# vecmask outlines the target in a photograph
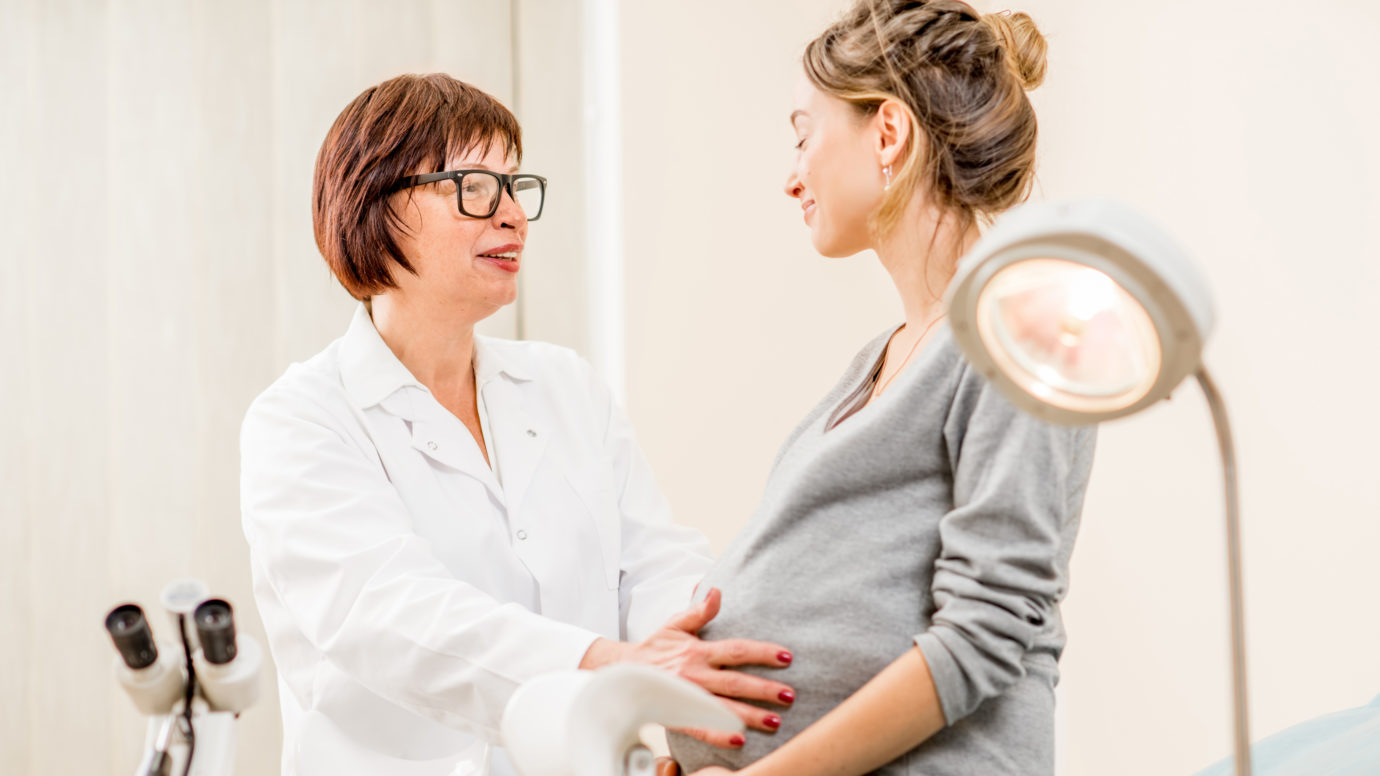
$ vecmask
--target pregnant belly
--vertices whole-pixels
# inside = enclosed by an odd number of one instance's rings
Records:
[[[737,670],[783,682],[795,689],[797,701],[788,707],[764,703],[754,704],[780,714],[783,726],[773,734],[749,730],[745,732],[746,744],[739,750],[716,749],[681,734],[669,735],[673,755],[687,772],[713,764],[737,770],[763,757],[843,701],[913,645],[912,637],[923,629],[916,615],[902,617],[894,610],[863,599],[828,605],[802,598],[778,602],[752,601],[745,592],[730,600],[737,586],[725,588],[722,612],[699,634],[706,640],[745,638],[781,644],[793,653],[792,665],[783,669],[754,666]]]

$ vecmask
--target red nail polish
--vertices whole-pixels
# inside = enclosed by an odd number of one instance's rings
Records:
[[[793,658],[792,654],[787,651],[783,651],[778,653],[777,657],[778,661],[784,663],[789,664],[792,662]]]
[[[779,693],[778,698],[784,703],[790,704],[794,702],[795,696],[793,692],[789,690],[784,690]]]
[[[774,730],[780,727],[781,721],[780,717],[773,715],[769,715],[763,719],[763,724]]]
[[[730,744],[735,747],[742,747],[745,743],[745,738],[741,735],[734,734],[730,740]]]

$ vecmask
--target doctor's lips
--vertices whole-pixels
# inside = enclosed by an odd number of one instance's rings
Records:
[[[483,259],[508,272],[517,272],[519,268],[520,258],[522,250],[522,244],[505,244],[478,254],[479,258]]]

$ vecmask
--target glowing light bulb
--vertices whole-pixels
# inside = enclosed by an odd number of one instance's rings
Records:
[[[1154,325],[1143,308],[1104,272],[1070,261],[1059,259],[1027,259],[1002,268],[986,285],[977,302],[978,331],[991,354],[1027,393],[1057,405],[1078,410],[1106,410],[1132,404],[1152,388],[1160,366],[1161,351]]]
[[[1091,320],[1097,315],[1113,307],[1117,302],[1118,287],[1107,275],[1093,268],[1074,266],[1067,270],[1071,276],[1068,288],[1068,311],[1070,316],[1085,323]]]

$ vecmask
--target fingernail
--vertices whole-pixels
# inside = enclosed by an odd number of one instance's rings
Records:
[[[731,737],[730,741],[730,745],[736,747],[742,747],[745,743],[745,738],[741,735],[736,734]]]
[[[787,651],[783,651],[778,653],[777,657],[778,661],[784,663],[789,664],[792,662],[793,658],[792,654]]]
[[[795,698],[795,694],[789,690],[784,690],[779,693],[778,698],[784,703],[790,704],[794,702]]]
[[[774,730],[780,727],[781,721],[780,717],[773,715],[768,715],[763,719],[763,724]]]

